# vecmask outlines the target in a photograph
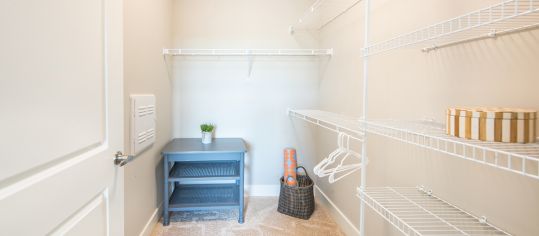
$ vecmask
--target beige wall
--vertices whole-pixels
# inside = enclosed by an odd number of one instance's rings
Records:
[[[539,30],[531,30],[499,37],[460,44],[423,54],[419,49],[406,49],[372,57],[370,64],[369,93],[369,118],[415,119],[432,118],[443,123],[444,109],[453,105],[523,107],[539,109],[539,81],[536,77],[539,72]],[[368,186],[411,186],[424,185],[433,189],[436,194],[476,215],[486,215],[489,221],[515,235],[539,235],[539,185],[538,181],[510,173],[375,136],[370,137],[369,151]],[[363,41],[363,2],[321,31],[321,47],[335,47],[335,54],[329,64],[322,67],[320,109],[357,116],[361,115],[362,91],[362,61],[359,56]],[[372,10],[371,41],[378,41],[480,8],[500,1],[454,1],[444,0],[420,1],[372,0]],[[342,181],[332,185],[327,184],[327,179],[318,179],[317,183],[348,218],[359,227],[359,201],[354,195],[360,180],[359,172]],[[399,235],[393,228],[368,209],[366,232],[370,235]],[[318,141],[317,162],[334,149],[336,134],[322,131]],[[350,235],[354,232],[342,221],[343,226]],[[316,160],[308,165],[313,166]]]
[[[298,17],[310,1],[227,1],[136,1],[125,2],[125,50],[126,98],[131,93],[155,93],[158,100],[158,140],[155,146],[140,156],[126,168],[126,235],[138,235],[160,203],[161,175],[159,150],[171,136],[171,100],[174,104],[174,137],[198,137],[197,125],[204,121],[215,121],[220,127],[217,136],[244,136],[254,150],[249,159],[250,184],[271,185],[279,174],[282,145],[292,144],[297,147],[304,164],[310,168],[335,148],[336,134],[309,126],[300,121],[294,121],[291,127],[284,115],[285,106],[304,108],[315,107],[317,103],[321,109],[356,116],[361,115],[362,93],[362,74],[360,50],[363,45],[363,2],[324,28],[318,33],[299,33],[293,36],[287,35],[286,26]],[[500,37],[460,44],[426,54],[416,49],[407,49],[372,57],[370,67],[369,118],[417,119],[432,118],[442,121],[445,107],[453,105],[473,105],[526,107],[539,109],[539,81],[533,76],[539,73],[539,30],[532,30]],[[539,201],[539,182],[531,179],[378,137],[372,135],[369,149],[368,186],[407,186],[426,185],[443,198],[477,215],[485,215],[496,225],[515,235],[539,235]],[[371,40],[378,41],[500,1],[492,0],[455,1],[443,0],[421,1],[373,0]],[[252,79],[247,79],[247,62],[242,59],[173,59],[174,79],[169,80],[159,50],[169,44],[175,47],[210,48],[305,48],[309,47],[334,48],[336,53],[330,60],[319,64],[319,70],[312,74],[309,60],[255,61]],[[359,201],[355,196],[360,174],[356,173],[330,186],[325,179],[316,179],[317,183],[348,219],[359,227]],[[366,230],[369,235],[399,235],[394,228],[368,209]],[[336,217],[348,234],[353,235],[355,231],[334,211]],[[287,93],[297,92],[297,96],[281,97],[283,87],[288,87]],[[209,112],[199,107],[215,107]],[[175,93],[171,99],[171,86]]]
[[[199,125],[204,122],[212,122],[216,124],[216,137],[242,137],[247,143],[249,150],[246,157],[246,179],[247,195],[277,195],[279,190],[279,178],[282,174],[282,149],[288,146],[297,147],[299,141],[286,114],[286,109],[300,107],[307,108],[316,106],[318,95],[318,58],[306,57],[255,57],[251,77],[248,76],[249,61],[247,57],[176,57],[171,61],[174,72],[174,120],[174,137],[200,137]],[[261,49],[298,48],[317,48],[317,40],[311,37],[294,37],[289,34],[288,28],[306,8],[309,1],[269,0],[229,0],[225,1],[205,0],[175,0],[173,6],[173,47],[178,48],[210,48]],[[300,156],[300,161],[310,157]]]
[[[133,162],[125,166],[125,235],[129,236],[150,233],[161,213],[158,209],[162,206],[162,165],[160,150],[172,138],[171,107],[171,82],[161,53],[162,49],[170,46],[171,32],[170,24],[171,20],[171,0],[131,0],[124,2],[124,13],[125,17],[124,32],[124,45],[125,105],[125,114],[130,114],[129,94],[155,94],[156,98],[157,126],[156,142],[151,148],[138,155]],[[126,115],[125,126],[126,150],[129,150],[129,115]]]

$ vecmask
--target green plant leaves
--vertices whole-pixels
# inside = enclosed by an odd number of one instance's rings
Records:
[[[213,131],[215,127],[214,125],[209,123],[204,123],[206,124],[201,124],[200,127],[202,132],[211,132]]]

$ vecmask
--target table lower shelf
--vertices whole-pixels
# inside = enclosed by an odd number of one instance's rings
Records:
[[[170,198],[169,205],[169,211],[178,211],[201,210],[217,209],[236,208],[240,208],[239,199],[239,186],[235,184],[194,184],[192,185],[177,185]]]
[[[214,181],[215,180],[240,180],[240,171],[239,167],[240,165],[238,161],[229,161],[197,162],[176,162],[173,166],[169,173],[168,182],[178,182],[196,180]]]

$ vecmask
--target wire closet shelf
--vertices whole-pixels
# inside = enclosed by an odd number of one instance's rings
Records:
[[[333,49],[163,49],[163,55],[180,56],[331,56],[333,53]]]
[[[364,56],[369,56],[405,47],[419,47],[426,52],[442,47],[473,40],[489,37],[494,37],[498,35],[525,30],[539,26],[539,0],[507,0],[500,3],[432,25],[425,27],[415,31],[397,36],[388,40],[368,45],[363,51]]]
[[[431,191],[426,191],[421,187],[417,188],[411,187],[370,187],[363,190],[357,188],[358,194],[357,195],[362,201],[394,226],[405,235],[411,236],[434,235],[511,235],[488,223],[485,217],[477,217],[433,195]]]
[[[420,121],[409,121],[382,120],[378,121],[361,121],[361,124],[366,126],[367,133],[375,134],[443,153],[493,167],[539,180],[539,143],[525,144],[493,142],[487,142],[467,139],[450,136],[445,133],[445,126],[434,122]]]
[[[445,133],[445,126],[439,123],[423,121],[375,120],[365,121],[355,117],[351,117],[324,111],[316,110],[288,110],[289,116],[297,118],[338,133],[343,132],[350,134],[356,140],[363,141],[364,134],[363,130],[369,133],[386,137],[406,143],[461,158],[466,160],[496,168],[539,180],[539,143],[523,144],[513,143],[487,142],[467,139],[450,136]]]

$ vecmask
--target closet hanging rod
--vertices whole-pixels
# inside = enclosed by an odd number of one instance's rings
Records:
[[[333,55],[333,49],[186,49],[180,48],[182,49],[163,49],[163,55],[180,56],[329,56]]]
[[[358,141],[363,142],[364,133],[360,129],[360,125],[358,119],[352,117],[348,117],[343,115],[317,110],[295,110],[289,109],[287,112],[289,116],[297,118],[338,133],[345,133],[350,136],[350,138]]]
[[[475,39],[485,38],[485,35],[493,37],[501,33],[517,32],[526,29],[533,28],[539,24],[539,0],[507,0],[500,3],[487,7],[447,20],[383,41],[369,45],[363,49],[363,56],[370,56],[401,48],[408,47],[417,46],[421,48],[426,52],[443,46],[456,44],[460,42],[466,42]]]

